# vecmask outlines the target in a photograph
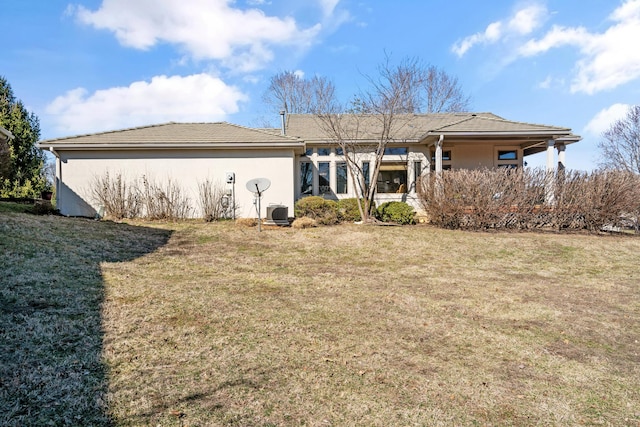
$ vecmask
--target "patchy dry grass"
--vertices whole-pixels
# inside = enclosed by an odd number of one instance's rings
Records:
[[[413,227],[342,226],[299,230],[270,228],[261,232],[231,224],[159,223],[112,224],[50,217],[45,224],[30,223],[25,215],[0,214],[0,267],[14,272],[2,279],[1,321],[0,424],[25,425],[29,414],[69,424],[78,416],[95,424],[184,426],[359,425],[638,425],[640,421],[640,267],[638,261],[640,239],[630,237],[542,234],[482,234]],[[44,378],[40,365],[66,373],[74,387],[54,389],[62,405],[47,412],[35,404],[46,401],[48,382],[64,381],[52,374],[33,385],[30,375]],[[60,326],[49,333],[56,338],[77,339],[61,349],[35,335],[40,325],[31,329],[18,323],[47,321]],[[18,268],[12,261],[25,239],[26,228],[47,234],[26,247],[47,246],[44,251],[22,249],[29,268]],[[57,301],[58,306],[23,308],[35,301]],[[54,241],[65,245],[58,254],[48,245]],[[66,286],[54,285],[50,276],[53,271]],[[74,370],[72,360],[90,368]],[[20,350],[27,347],[40,351],[32,355]],[[24,334],[22,339],[5,339],[12,334]]]
[[[110,425],[109,412],[104,402],[107,385],[102,350],[104,337],[101,317],[104,289],[100,262],[124,262],[153,250],[167,241],[170,231],[141,228],[118,224],[18,213],[20,209],[3,204],[0,211],[0,426],[53,425]]]

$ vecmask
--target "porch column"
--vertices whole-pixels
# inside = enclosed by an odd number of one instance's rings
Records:
[[[546,171],[549,173],[555,172],[554,157],[555,140],[548,140],[547,143],[547,147],[546,154],[547,152],[546,167]]]
[[[546,175],[545,184],[545,200],[548,205],[553,205],[555,197],[554,191],[555,183],[555,171],[554,158],[555,140],[547,140],[547,147]]]
[[[560,143],[556,146],[558,153],[558,165],[557,163],[558,172],[560,172],[565,170],[565,154],[566,146],[564,143]]]
[[[442,162],[443,162],[442,158],[443,154],[442,149],[443,145],[444,135],[440,135],[440,137],[436,144],[435,149],[436,147],[435,154],[435,170],[436,174],[441,174],[443,169],[442,168]]]

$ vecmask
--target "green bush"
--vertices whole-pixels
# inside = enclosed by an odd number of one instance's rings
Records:
[[[46,181],[42,177],[38,177],[31,179],[25,179],[22,183],[18,180],[11,181],[6,179],[0,183],[0,197],[7,198],[39,198],[42,191],[46,189]]]
[[[338,210],[338,203],[332,200],[327,200],[319,196],[308,196],[297,201],[294,208],[296,217],[308,217],[316,220],[318,224],[327,225],[339,223]]]
[[[411,206],[404,202],[391,201],[383,204],[376,210],[376,217],[383,222],[393,222],[399,224],[415,224],[415,211]]]
[[[338,200],[338,209],[339,219],[342,221],[351,222],[360,221],[362,220],[358,206],[357,199],[355,198],[347,198]],[[374,207],[375,210],[375,204]]]

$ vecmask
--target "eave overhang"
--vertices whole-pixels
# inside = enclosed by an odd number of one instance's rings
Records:
[[[130,151],[137,150],[253,150],[258,149],[262,150],[291,149],[298,153],[304,153],[306,144],[302,141],[295,141],[284,143],[262,142],[240,143],[200,143],[196,144],[174,143],[142,143],[138,144],[124,143],[71,143],[47,141],[41,141],[36,145],[42,150],[69,151],[101,151],[124,150]]]

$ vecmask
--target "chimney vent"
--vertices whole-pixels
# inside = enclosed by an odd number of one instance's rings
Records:
[[[281,110],[280,112],[281,120],[281,135],[286,135],[286,131],[285,126],[286,119],[285,118],[286,112],[285,110]]]

